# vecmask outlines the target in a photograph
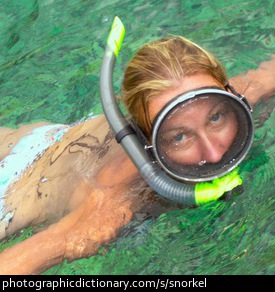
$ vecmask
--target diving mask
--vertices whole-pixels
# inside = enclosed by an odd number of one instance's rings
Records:
[[[198,182],[209,181],[226,174],[235,168],[244,158],[251,147],[253,141],[254,131],[251,109],[244,96],[240,95],[236,95],[216,87],[206,87],[200,89],[187,92],[176,97],[169,102],[158,114],[153,121],[152,132],[152,147],[155,158],[165,172],[175,179],[183,181]],[[211,148],[217,149],[218,154],[209,153],[215,151]]]

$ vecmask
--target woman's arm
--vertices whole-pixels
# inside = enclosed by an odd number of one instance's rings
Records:
[[[249,102],[253,105],[257,102],[262,99],[270,96],[275,93],[275,84],[274,80],[275,74],[275,54],[271,54],[271,60],[261,63],[259,67],[255,70],[250,70],[244,74],[239,75],[230,79],[230,82],[233,86],[237,92],[245,95]]]
[[[128,158],[117,156],[119,157],[113,159],[114,163],[110,163],[99,172],[95,177],[95,189],[91,190],[79,206],[73,211],[56,223],[44,230],[0,253],[0,274],[15,275],[38,274],[55,265],[62,262],[63,259],[70,261],[80,258],[87,257],[97,253],[99,247],[107,244],[115,238],[119,230],[131,220],[132,216],[132,205],[135,204],[135,196],[129,195],[129,184],[137,175],[137,171]],[[82,194],[77,192],[73,195],[77,197]],[[84,189],[80,186],[79,190]]]
[[[83,203],[80,207],[63,218],[57,223],[16,245],[3,251],[0,255],[0,274],[4,275],[15,275],[38,274],[59,263],[64,259],[71,261],[76,259],[90,256],[96,253],[99,247],[108,243],[116,237],[118,230],[130,221],[132,214],[129,203],[111,191],[104,192],[101,190],[94,190]]]

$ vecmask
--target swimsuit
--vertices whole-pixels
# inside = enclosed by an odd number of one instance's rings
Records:
[[[28,167],[39,157],[46,151],[46,149],[56,142],[61,140],[64,133],[66,133],[71,126],[59,124],[49,125],[40,127],[35,129],[19,141],[12,150],[7,157],[6,157],[0,162],[0,221],[8,221],[14,214],[8,214],[3,218],[1,218],[3,216],[5,201],[5,195],[7,191],[20,177],[25,169]]]

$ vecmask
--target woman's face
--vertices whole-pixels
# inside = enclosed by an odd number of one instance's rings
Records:
[[[165,122],[165,127],[162,134],[162,140],[160,147],[164,147],[166,154],[173,162],[188,165],[211,163],[216,163],[220,161],[222,157],[232,144],[236,135],[238,127],[237,119],[235,113],[229,110],[223,101],[217,97],[213,98],[198,99],[187,106],[180,109]],[[157,98],[153,99],[149,104],[149,115],[152,122],[161,109],[171,100],[176,96],[188,91],[207,86],[222,86],[210,76],[206,74],[198,74],[184,78],[182,83],[178,87],[168,90]]]

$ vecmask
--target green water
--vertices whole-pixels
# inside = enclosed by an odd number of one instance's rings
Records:
[[[0,2],[0,126],[16,127],[21,124],[42,120],[57,123],[72,123],[85,117],[90,113],[102,113],[99,98],[99,71],[107,37],[114,16],[119,15],[126,27],[126,36],[115,71],[115,89],[119,93],[122,73],[127,61],[143,43],[162,37],[180,34],[200,44],[215,54],[227,69],[230,76],[255,68],[275,51],[274,25],[275,5],[274,0],[240,0],[222,1],[218,0],[152,1],[51,0],[5,0]],[[65,262],[49,270],[44,274],[198,274],[275,274],[274,225],[274,176],[275,170],[274,155],[274,98],[258,104],[255,110],[256,131],[254,144],[248,158],[242,165],[242,172],[245,177],[243,193],[228,200],[211,203],[196,209],[184,209],[164,213],[157,218],[145,221],[133,221],[125,228],[120,237],[105,250],[89,259],[82,259],[69,264]],[[0,249],[13,244],[17,241],[29,236],[30,231],[26,230],[21,237],[13,238],[1,244]]]

